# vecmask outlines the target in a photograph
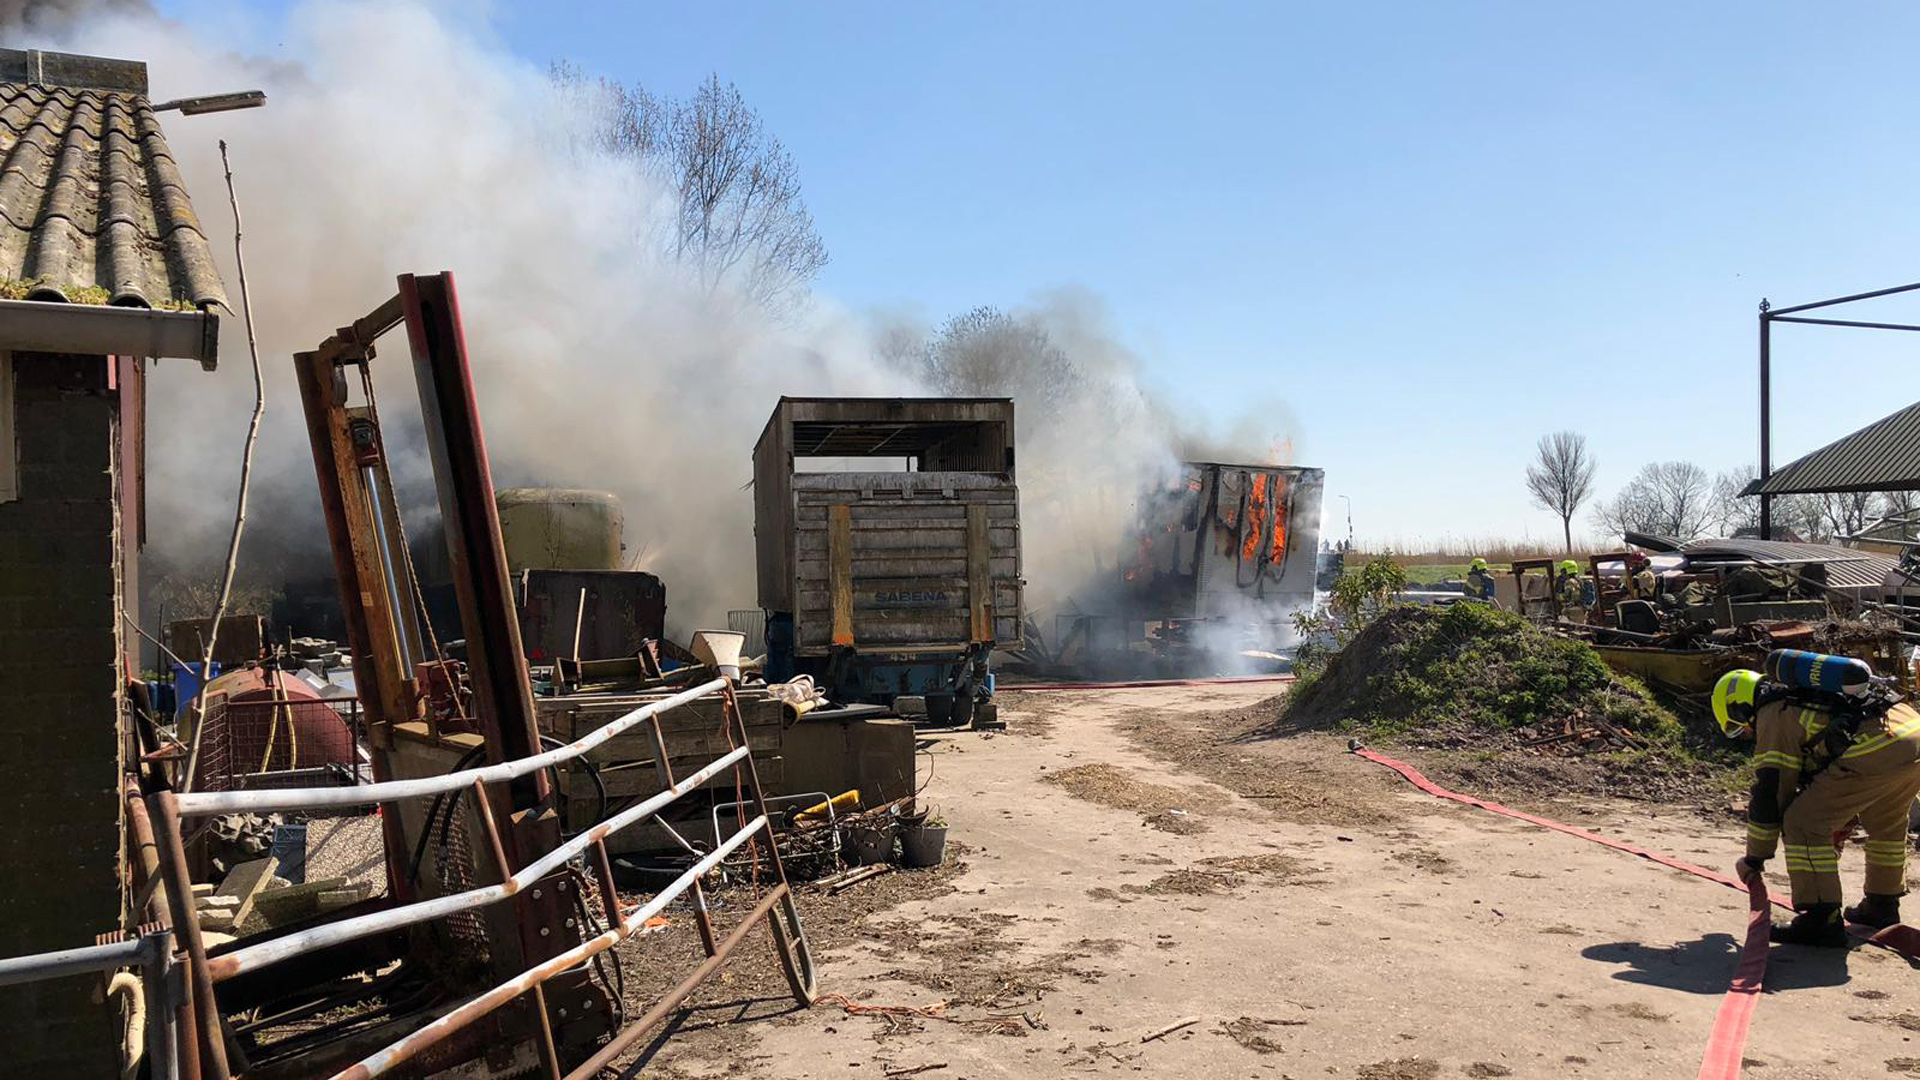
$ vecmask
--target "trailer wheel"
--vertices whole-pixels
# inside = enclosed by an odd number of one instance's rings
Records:
[[[946,727],[954,724],[955,695],[950,693],[925,694],[926,718],[927,724],[932,727]]]

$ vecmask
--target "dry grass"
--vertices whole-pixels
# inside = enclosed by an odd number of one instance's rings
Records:
[[[1196,789],[1179,788],[1140,780],[1127,770],[1108,764],[1094,763],[1061,770],[1047,775],[1046,782],[1059,786],[1075,797],[1107,807],[1141,813],[1143,825],[1178,835],[1192,835],[1206,831],[1207,826],[1196,811],[1217,811],[1222,800],[1218,794]]]
[[[1575,553],[1569,556],[1558,542],[1524,543],[1500,541],[1477,547],[1469,546],[1412,553],[1390,548],[1380,552],[1348,552],[1345,563],[1352,567],[1383,554],[1404,567],[1435,565],[1465,565],[1474,557],[1486,558],[1490,564],[1505,566],[1519,559],[1549,558],[1554,559],[1573,557],[1584,566],[1591,550],[1599,550],[1586,544],[1577,544]]]
[[[1435,1060],[1423,1058],[1401,1058],[1362,1066],[1358,1074],[1359,1080],[1434,1080],[1440,1075],[1440,1064]]]

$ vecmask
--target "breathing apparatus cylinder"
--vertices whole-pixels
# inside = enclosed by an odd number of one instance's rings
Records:
[[[1799,650],[1779,649],[1769,652],[1765,662],[1765,672],[1768,678],[1787,687],[1847,695],[1856,697],[1865,695],[1872,686],[1872,670],[1863,660]]]

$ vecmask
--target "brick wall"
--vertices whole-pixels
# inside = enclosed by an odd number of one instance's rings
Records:
[[[13,356],[19,500],[0,504],[0,770],[0,956],[91,944],[95,934],[120,925],[121,825],[117,789],[120,761],[122,551],[116,465],[120,450],[116,400],[104,358],[19,353]],[[0,990],[0,1047],[5,1047],[3,1072],[47,1076],[110,1077],[117,1063],[115,1013],[92,1000],[101,979],[72,979]]]

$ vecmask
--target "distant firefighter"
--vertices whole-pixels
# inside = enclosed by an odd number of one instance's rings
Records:
[[[1477,557],[1471,561],[1466,578],[1465,594],[1468,598],[1491,603],[1495,600],[1495,581],[1485,559]]]
[[[1644,553],[1632,552],[1626,556],[1627,585],[1631,598],[1640,600],[1656,601],[1659,589],[1659,580],[1651,568],[1651,561]]]
[[[1580,574],[1578,562],[1570,559],[1560,561],[1555,581],[1555,588],[1561,609],[1561,617],[1577,622],[1586,622],[1589,609],[1595,601],[1594,587],[1591,581]]]

